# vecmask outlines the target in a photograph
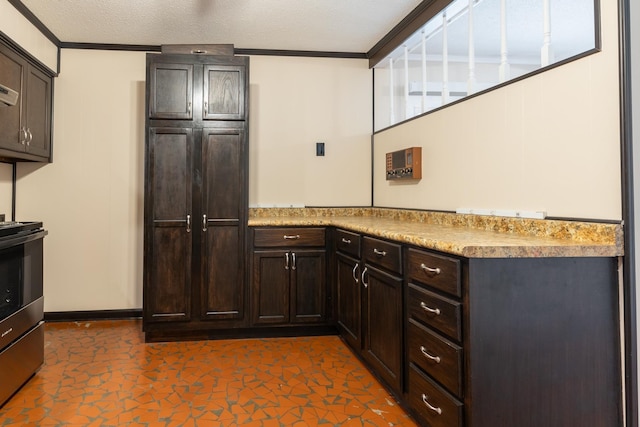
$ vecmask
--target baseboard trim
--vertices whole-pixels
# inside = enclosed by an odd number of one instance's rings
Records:
[[[70,311],[48,312],[44,312],[44,320],[48,322],[83,321],[98,320],[114,320],[138,318],[142,317],[142,309],[122,309],[120,310],[101,310],[79,311]]]
[[[232,339],[259,338],[272,338],[333,335],[337,335],[338,331],[334,325],[327,324],[325,325],[287,326],[277,327],[254,327],[222,329],[186,330],[154,330],[145,332],[145,343],[157,342],[205,340]]]

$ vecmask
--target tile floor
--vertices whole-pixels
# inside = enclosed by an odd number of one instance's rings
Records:
[[[139,320],[50,323],[45,324],[45,366],[0,409],[0,426],[198,426],[416,426],[413,422],[337,336],[181,342],[145,344]]]

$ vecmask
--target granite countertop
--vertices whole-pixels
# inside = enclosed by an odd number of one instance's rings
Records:
[[[495,217],[480,217],[476,215],[375,208],[312,208],[270,209],[250,209],[249,226],[333,226],[352,231],[410,244],[451,254],[472,258],[577,257],[614,257],[623,255],[622,224]]]

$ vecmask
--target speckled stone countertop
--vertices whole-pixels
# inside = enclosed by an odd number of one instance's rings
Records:
[[[374,208],[251,208],[249,226],[332,226],[469,258],[566,257],[612,257],[624,255],[622,224],[551,220],[537,220],[396,209]]]

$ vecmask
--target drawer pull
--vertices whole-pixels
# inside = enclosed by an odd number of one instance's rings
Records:
[[[422,394],[422,400],[425,405],[431,410],[439,415],[442,414],[442,409],[438,407],[436,407],[430,404],[427,399],[429,398],[424,394]]]
[[[379,250],[374,248],[373,251],[375,255],[382,256],[386,256],[386,251],[379,251]]]
[[[342,238],[341,241],[346,244],[351,244],[351,240],[344,238]]]
[[[440,309],[436,308],[435,309],[428,306],[423,302],[421,302],[420,305],[421,308],[428,312],[436,315],[440,315],[441,313]]]
[[[359,267],[359,265],[360,264],[356,263],[352,271],[352,275],[355,283],[357,284],[359,283],[359,279],[358,279],[356,271]]]
[[[431,268],[422,263],[420,266],[421,270],[422,269],[429,274],[434,275],[438,275],[441,273],[441,269],[439,268]]]
[[[187,215],[186,218],[186,232],[189,233],[191,232],[191,215]]]
[[[300,235],[285,235],[282,237],[286,240],[295,240],[300,239]]]
[[[427,352],[426,348],[423,345],[422,347],[421,345],[420,350],[424,356],[430,360],[434,361],[436,363],[440,363],[441,359],[439,356],[433,356]]]

